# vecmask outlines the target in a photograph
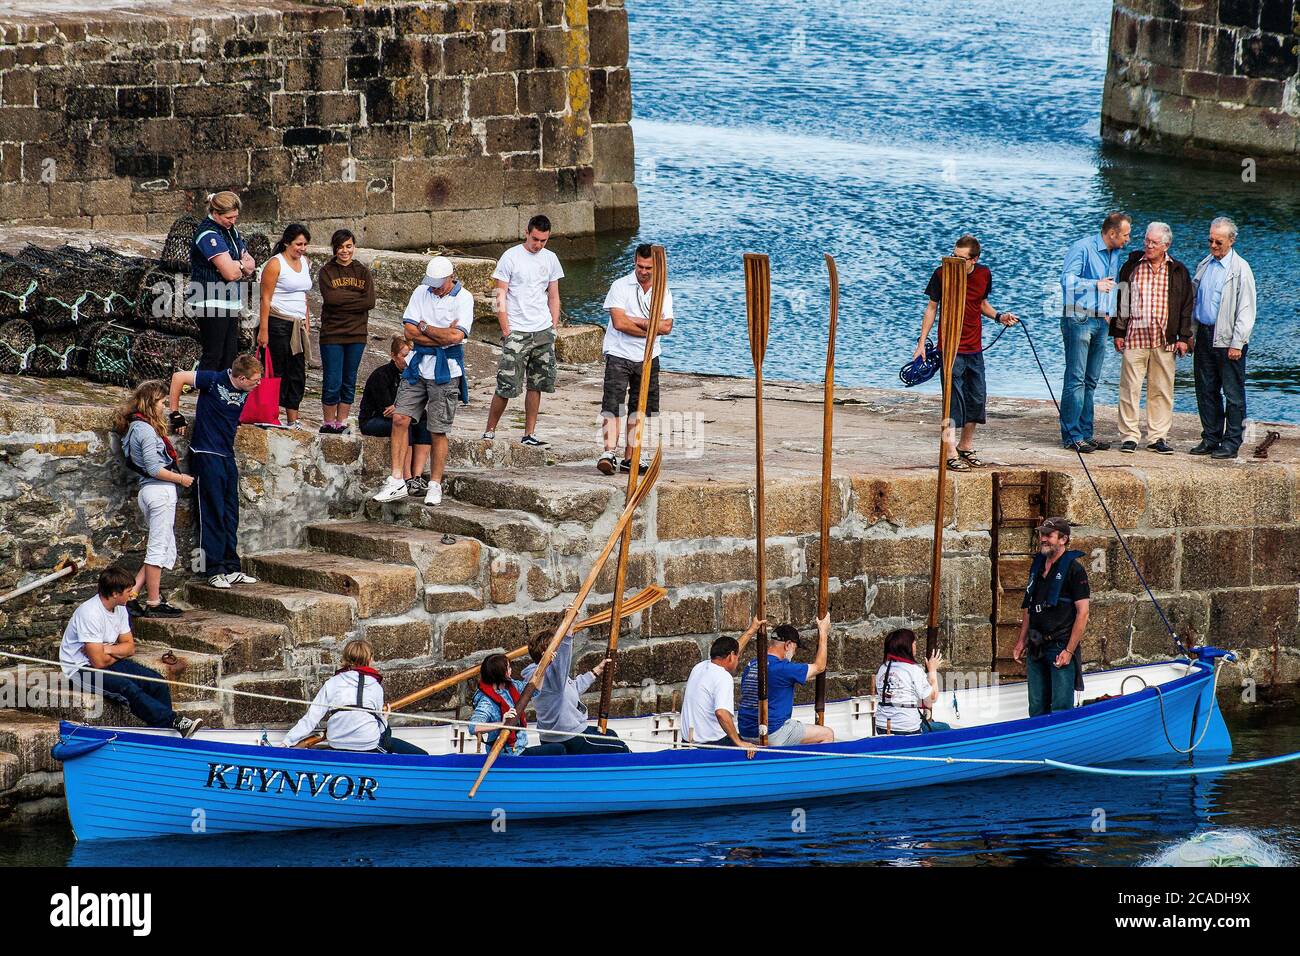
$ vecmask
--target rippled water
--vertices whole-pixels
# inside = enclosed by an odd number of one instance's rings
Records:
[[[488,825],[418,827],[75,844],[66,825],[46,826],[21,831],[0,829],[0,865],[149,866],[183,865],[336,866],[433,865],[654,865],[677,866],[823,864],[933,866],[1099,865],[1122,866],[1149,863],[1168,847],[1206,830],[1236,828],[1256,838],[1290,864],[1300,858],[1300,763],[1209,778],[1113,778],[1051,773],[967,785],[930,787],[887,795],[808,802],[802,807],[805,831],[794,832],[795,807],[777,802],[718,811],[693,811],[565,821],[509,823],[506,835],[492,835]],[[1233,761],[1242,761],[1300,749],[1300,711],[1260,707],[1227,718],[1234,742]]]
[[[734,0],[630,2],[634,117],[642,222],[639,235],[603,238],[593,261],[566,263],[565,310],[583,319],[604,321],[601,305],[608,281],[630,269],[630,251],[639,240],[666,244],[678,321],[662,362],[673,369],[752,374],[744,317],[742,251],[764,251],[772,257],[773,313],[766,376],[819,381],[824,363],[827,290],[822,252],[837,256],[842,286],[837,383],[898,387],[897,372],[915,346],[929,273],[963,230],[979,235],[994,276],[993,304],[1027,317],[1056,388],[1062,371],[1056,287],[1064,251],[1073,239],[1096,230],[1105,212],[1122,207],[1134,215],[1136,236],[1154,218],[1170,223],[1176,239],[1171,253],[1193,266],[1204,254],[1209,219],[1231,214],[1242,228],[1237,250],[1251,261],[1259,284],[1260,314],[1248,365],[1251,417],[1300,422],[1297,254],[1300,189],[1294,174],[1262,172],[1257,183],[1243,184],[1239,169],[1137,157],[1099,144],[1099,112],[1105,69],[1110,0],[1044,0],[1032,4],[979,0],[956,7],[936,0],[778,0],[760,5]],[[998,394],[1047,396],[1025,340],[1013,331],[988,356],[990,388]],[[1195,410],[1190,358],[1180,362],[1175,405],[1181,411]],[[1114,404],[1120,364],[1110,355],[1101,398]]]

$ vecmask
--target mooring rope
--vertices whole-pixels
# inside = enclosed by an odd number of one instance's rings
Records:
[[[1300,752],[1236,764],[1227,764],[1209,768],[1190,767],[1156,771],[1090,767],[1041,758],[991,758],[883,753],[850,753],[788,748],[757,747],[758,752],[801,757],[826,757],[874,760],[890,760],[931,763],[1030,766],[1079,772],[1124,776],[1184,776],[1252,769],[1300,759]],[[284,703],[305,707],[313,702],[276,695],[169,680],[162,677],[120,674],[116,676],[221,694]],[[516,731],[529,729],[502,723],[477,723],[433,715],[410,713],[394,714],[390,716],[448,726],[494,730]],[[629,736],[623,741],[659,745],[665,750],[682,749],[709,750],[738,753],[740,749],[734,746]],[[0,650],[0,656],[27,662],[61,667],[61,662]],[[577,733],[567,735],[609,744],[610,737],[598,734]],[[349,705],[333,709],[358,711],[373,715],[371,709]]]

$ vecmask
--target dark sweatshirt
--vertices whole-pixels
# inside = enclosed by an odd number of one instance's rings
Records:
[[[373,277],[367,267],[354,260],[346,267],[332,258],[319,272],[319,286],[323,301],[320,325],[320,343],[342,345],[363,343],[367,341],[368,312],[376,305],[376,295]]]
[[[382,417],[385,409],[394,404],[402,372],[392,360],[374,369],[367,379],[362,394],[362,399],[357,421],[363,425],[372,418]]]

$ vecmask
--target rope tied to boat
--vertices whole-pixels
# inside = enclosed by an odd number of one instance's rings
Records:
[[[832,757],[836,758],[955,764],[1022,766],[1119,776],[1185,776],[1253,769],[1300,760],[1300,751],[1248,762],[1207,767],[1189,767],[1166,770],[1134,770],[1077,765],[1045,758],[997,758],[885,753],[851,753],[789,748],[761,747],[759,753],[804,758]],[[130,679],[193,689],[211,693],[284,703],[307,707],[312,702],[277,695],[219,687],[214,687],[156,677],[122,674]],[[630,735],[621,739],[631,742],[663,746],[664,750],[703,750],[739,754],[740,750],[735,746],[681,741],[669,741]],[[403,719],[448,726],[493,730],[519,730],[515,726],[502,723],[478,723],[434,715],[402,713]],[[0,656],[22,661],[61,667],[61,662],[0,650]],[[608,743],[607,737],[583,732],[564,735]],[[336,708],[374,714],[372,710],[352,705]]]

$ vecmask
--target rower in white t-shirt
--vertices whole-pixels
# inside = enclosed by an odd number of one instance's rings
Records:
[[[927,660],[924,670],[916,661],[917,636],[910,629],[899,629],[888,633],[885,642],[885,660],[876,673],[875,681],[880,700],[875,716],[876,732],[907,735],[952,729],[949,724],[929,720],[922,712],[936,702],[938,694],[937,668],[942,662],[942,654],[936,649]]]
[[[643,243],[635,250],[634,271],[612,283],[603,306],[610,314],[603,342],[605,365],[601,412],[603,423],[604,452],[596,463],[601,474],[612,475],[618,470],[631,471],[630,444],[639,413],[638,404],[651,303],[651,290],[653,272],[652,247]],[[648,416],[653,417],[659,413],[659,372],[660,338],[672,331],[674,317],[671,292],[665,290],[664,303],[654,347],[646,405]],[[616,453],[622,428],[621,418],[626,407],[628,437],[625,441],[625,455],[621,462]]]
[[[492,276],[496,282],[495,308],[502,335],[502,348],[496,386],[483,436],[486,441],[494,439],[497,425],[509,401],[525,392],[525,432],[520,443],[532,447],[542,447],[548,444],[535,436],[541,393],[555,391],[556,368],[555,345],[560,319],[559,280],[565,276],[558,258],[545,247],[551,235],[551,223],[545,215],[535,215],[529,221],[524,242],[509,249],[502,255]]]
[[[741,738],[737,726],[734,698],[734,677],[743,645],[757,630],[760,622],[756,621],[739,641],[729,636],[717,637],[710,649],[710,659],[695,665],[689,676],[684,693],[681,711],[681,735],[685,742],[740,747],[753,754],[755,745]]]

